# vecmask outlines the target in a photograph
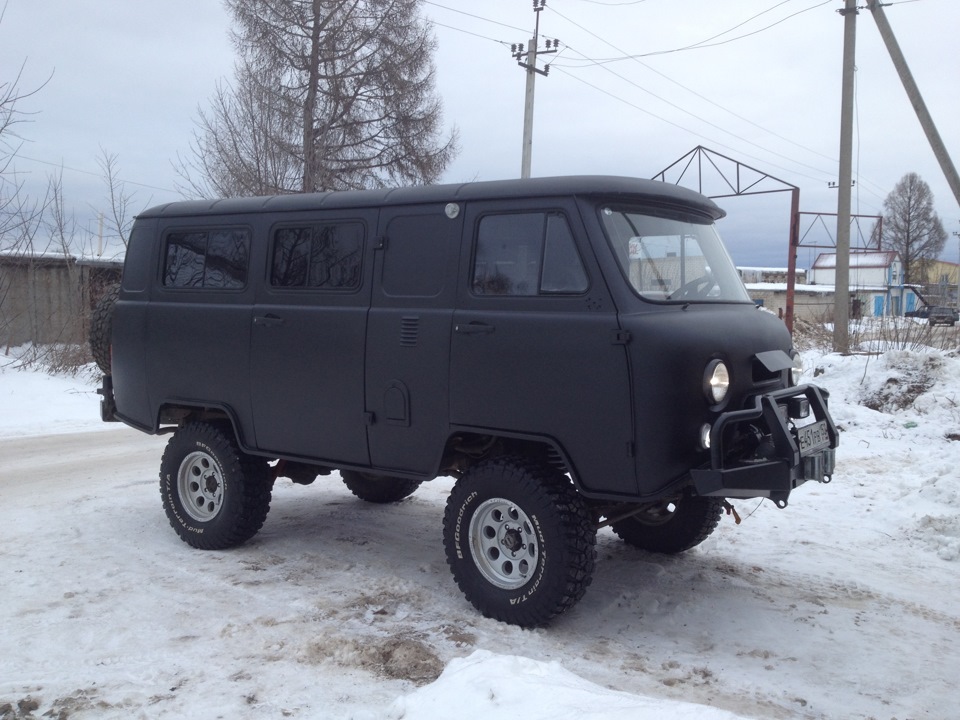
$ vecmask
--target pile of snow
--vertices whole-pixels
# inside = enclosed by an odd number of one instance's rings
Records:
[[[545,630],[522,630],[481,618],[461,597],[444,562],[438,527],[450,481],[427,482],[411,499],[390,508],[360,503],[333,478],[305,487],[278,481],[270,516],[261,534],[241,549],[205,554],[184,546],[165,523],[157,492],[157,468],[164,440],[100,422],[95,385],[82,379],[47,376],[0,359],[0,500],[7,519],[0,527],[0,718],[317,717],[394,720],[498,718],[652,718],[946,718],[956,713],[956,669],[960,664],[960,364],[956,353],[897,351],[878,356],[805,353],[809,379],[827,389],[842,439],[835,480],[797,489],[785,511],[761,501],[736,501],[743,525],[725,519],[705,544],[679,557],[662,557],[628,548],[607,530],[599,533],[597,575],[583,601]]]
[[[843,434],[840,452],[844,462],[842,482],[857,482],[866,487],[880,482],[895,501],[894,511],[897,517],[905,514],[903,532],[948,562],[960,560],[960,381],[960,358],[956,352],[914,352],[898,350],[878,356],[866,355],[846,357],[831,355],[808,359],[822,375],[812,380],[832,390],[831,411]]]
[[[387,720],[435,720],[454,717],[458,720],[489,720],[493,718],[549,718],[553,720],[708,720],[736,720],[741,717],[725,711],[694,704],[640,697],[600,687],[567,671],[557,662],[546,663],[516,656],[500,656],[479,649],[467,658],[452,660],[436,682],[394,702],[387,715]]]

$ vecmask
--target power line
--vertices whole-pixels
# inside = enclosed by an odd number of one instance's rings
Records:
[[[582,2],[586,2],[591,4],[614,7],[626,6],[639,4],[647,0],[627,0],[623,2],[603,2],[599,0],[579,0]]]
[[[837,160],[796,142],[765,127],[721,105],[677,81],[635,57],[630,57],[638,64],[684,90],[692,94],[696,97],[720,109],[736,118],[749,124],[779,139],[789,143],[805,151],[810,152],[823,158],[831,162],[837,162]],[[624,52],[612,43],[559,12],[551,8],[553,12],[571,24],[612,48],[620,52]],[[827,175],[834,174],[798,161],[793,160],[781,154],[777,153],[780,156],[798,163],[799,164]],[[684,112],[685,112],[701,119],[697,116],[672,103],[665,101]],[[715,124],[708,121],[703,121],[722,130]],[[609,72],[613,71],[601,64],[600,66]],[[723,131],[736,137],[738,136],[725,130]],[[581,53],[577,53],[582,55],[585,59],[587,57]],[[616,75],[622,79],[622,76]]]
[[[791,1],[792,0],[782,0],[779,3],[759,13],[736,25],[731,28],[698,43],[688,46],[688,48],[692,48],[700,46],[746,25],[765,14]]]
[[[766,164],[771,167],[808,178],[817,182],[821,182],[821,178],[815,178],[793,169],[782,166],[746,152],[739,148],[736,148],[712,138],[707,137],[700,133],[659,115],[639,105],[633,103],[616,94],[604,89],[570,73],[562,67],[558,71],[571,78],[634,109],[644,113],[671,126],[698,137],[704,138],[714,145],[737,153],[743,156]]]
[[[760,29],[719,42],[711,43],[710,40],[720,37],[746,24],[781,5],[792,0],[782,0],[779,4],[772,7],[731,28],[706,39],[693,44],[666,50],[653,51],[645,53],[631,54],[612,45],[609,45],[622,54],[616,57],[596,59],[593,64],[603,64],[610,63],[681,52],[689,50],[710,48],[738,41],[766,31],[797,16],[831,3],[833,0],[825,0],[807,8],[796,12]],[[551,7],[551,11],[576,25],[576,23],[563,15],[558,11]],[[589,31],[578,25],[582,30]]]
[[[829,177],[832,173],[790,157],[779,152],[763,146],[753,141],[741,136],[662,97],[621,75],[606,66],[600,66],[607,72],[673,108],[715,129],[727,134],[736,139],[773,155]],[[823,178],[814,178],[808,175],[804,176],[817,181]],[[570,48],[574,53],[579,51]]]
[[[673,53],[693,49],[699,49],[718,46],[726,44],[750,37],[770,29],[792,18],[809,11],[831,3],[833,0],[826,0],[817,4],[791,14],[767,26],[743,35],[716,43],[710,43],[710,40],[728,33],[762,15],[789,1],[785,0],[775,6],[724,32],[711,38],[689,46],[661,52],[651,53],[650,55]]]
[[[19,160],[24,160],[78,173],[100,178],[103,178],[103,173],[80,169],[53,162],[30,157],[17,153],[15,159]],[[178,191],[134,181],[117,178],[122,183],[159,191],[177,194]]]
[[[528,28],[521,28],[487,18],[471,13],[434,2],[430,0],[422,0],[423,4],[429,5],[486,22],[492,24],[508,28],[517,31],[526,33],[530,31]]]
[[[458,32],[506,46],[511,45],[505,41],[483,35],[447,24],[441,23],[431,19],[431,23],[436,26],[443,27]]]

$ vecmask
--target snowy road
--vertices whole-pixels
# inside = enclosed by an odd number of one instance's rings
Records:
[[[956,716],[960,637],[957,566],[916,541],[917,520],[907,508],[911,452],[886,453],[881,460],[855,432],[847,432],[836,483],[799,489],[784,512],[757,501],[737,503],[744,522],[738,528],[729,517],[703,546],[681,557],[659,557],[627,547],[606,530],[599,534],[597,576],[580,605],[545,630],[522,630],[483,619],[462,599],[445,565],[439,528],[449,480],[425,484],[412,498],[394,507],[372,506],[354,499],[334,476],[305,487],[279,480],[266,526],[247,546],[227,552],[197,552],[177,540],[160,507],[157,473],[164,440],[121,429],[0,440],[0,588],[0,704],[66,712],[72,717],[400,718],[393,701],[436,679],[445,665],[478,649],[554,662],[597,684],[640,695],[699,703],[754,718],[946,718]]]

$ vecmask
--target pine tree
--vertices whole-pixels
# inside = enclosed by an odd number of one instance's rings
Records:
[[[200,113],[190,161],[180,163],[180,171],[194,195],[236,196],[365,188],[436,182],[457,151],[455,132],[443,137],[441,103],[434,91],[433,36],[429,26],[419,15],[419,0],[225,0],[236,26],[231,36],[238,56],[233,83],[219,85],[208,111]]]

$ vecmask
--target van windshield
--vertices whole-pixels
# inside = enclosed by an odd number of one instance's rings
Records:
[[[663,302],[752,302],[713,224],[708,221],[701,222],[684,216],[652,215],[648,209],[609,205],[600,207],[600,216],[606,233],[623,271],[635,291],[645,299]]]

